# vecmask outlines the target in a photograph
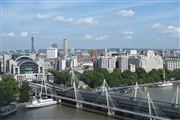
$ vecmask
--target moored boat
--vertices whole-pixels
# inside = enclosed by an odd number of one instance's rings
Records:
[[[48,98],[48,96],[45,97],[47,98],[42,98],[43,85],[44,85],[45,91],[46,94],[47,92],[47,90],[45,76],[44,75],[46,74],[43,73],[42,85],[41,86],[41,91],[39,95],[39,98],[37,98],[37,94],[36,92],[36,96],[33,96],[31,101],[27,102],[25,105],[26,108],[34,108],[43,107],[51,105],[57,104],[57,101],[53,100],[52,98]]]
[[[44,98],[46,99],[39,98],[39,99],[34,96],[33,95],[33,99],[29,102],[28,101],[25,105],[26,108],[35,108],[47,106],[57,104],[57,101],[56,101],[51,98]]]
[[[164,81],[162,82],[158,82],[160,83],[156,85],[158,85],[158,87],[168,87],[173,86],[173,83],[169,81],[166,81],[165,78],[166,78],[165,75],[165,70],[163,68],[163,77]]]
[[[162,81],[164,82],[159,82],[158,87],[168,87],[173,86],[173,83],[169,81]]]

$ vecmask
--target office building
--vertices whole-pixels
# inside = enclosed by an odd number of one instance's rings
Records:
[[[47,58],[49,58],[53,59],[58,57],[58,52],[57,48],[53,48],[51,47],[47,49]]]
[[[91,50],[91,56],[94,57],[96,56],[97,52],[95,49],[93,50]]]
[[[129,68],[128,68],[131,72],[135,72],[136,70],[136,66],[133,64],[129,64]]]
[[[130,50],[130,55],[137,55],[137,53],[138,55],[137,50]]]
[[[102,56],[98,58],[97,59],[97,67],[100,68],[104,68],[110,71],[111,73],[116,67],[116,57],[112,57]]]
[[[164,67],[167,69],[172,71],[176,69],[180,69],[180,58],[168,58],[164,60]]]
[[[64,59],[59,59],[59,70],[62,71],[66,69],[66,60]]]
[[[65,58],[68,54],[68,43],[67,39],[65,39],[63,40],[64,44],[64,56]]]
[[[117,58],[117,63],[116,61],[117,69],[118,67],[121,71],[122,72],[126,70],[128,70],[128,57],[125,55],[121,55],[121,56]]]
[[[137,67],[135,68],[140,67],[141,67],[145,69],[147,73],[148,72],[151,71],[153,69],[163,69],[163,58],[162,60],[161,56],[157,55],[155,55],[153,50],[148,50],[146,53],[146,55],[141,55],[137,56],[129,57],[129,64],[133,64]]]

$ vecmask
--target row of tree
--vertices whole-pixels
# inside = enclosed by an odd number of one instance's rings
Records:
[[[25,102],[29,100],[30,99],[29,92],[30,88],[28,83],[27,82],[23,83],[19,88],[18,84],[15,79],[11,76],[6,76],[5,78],[4,76],[0,82],[0,107],[3,106],[8,105],[13,102],[15,102],[17,97],[21,98],[18,100],[21,102]]]
[[[128,70],[121,72],[120,69],[114,69],[112,73],[108,73],[110,72],[106,69],[99,68],[97,69],[92,70],[88,71],[86,71],[82,74],[78,73],[75,73],[79,80],[83,81],[86,84],[92,88],[98,87],[102,84],[104,79],[106,80],[110,87],[116,87],[128,85],[132,85],[136,83],[137,81],[139,84],[148,83],[162,81],[164,80],[163,75],[163,69],[153,69],[149,72],[147,72],[142,68],[137,68],[135,73]],[[64,84],[69,85],[70,81],[70,75],[68,72],[62,71],[63,72],[51,70],[50,72],[54,75],[55,81],[55,83],[60,84]],[[172,71],[166,70],[165,69],[166,80],[180,80],[180,70],[178,69]]]

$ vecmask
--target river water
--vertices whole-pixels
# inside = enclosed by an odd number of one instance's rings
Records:
[[[66,106],[59,104],[57,105],[55,105],[42,108],[28,110],[24,109],[26,108],[20,107],[16,113],[11,115],[4,119],[7,120],[115,120],[115,119],[110,117],[94,113]],[[147,88],[147,91],[150,93],[151,99],[159,100],[169,102],[171,102],[176,91],[176,87],[179,86],[180,86],[180,83],[176,83],[173,87],[155,88]],[[137,96],[145,97],[145,92],[141,91],[137,91]],[[179,92],[179,96],[180,98],[180,94]],[[179,102],[180,104],[180,100],[179,98]]]

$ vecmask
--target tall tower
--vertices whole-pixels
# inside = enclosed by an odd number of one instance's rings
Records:
[[[31,51],[33,54],[34,50],[34,37],[32,37],[31,40]]]
[[[68,43],[67,39],[64,39],[63,43],[64,41],[64,57],[68,55]]]

